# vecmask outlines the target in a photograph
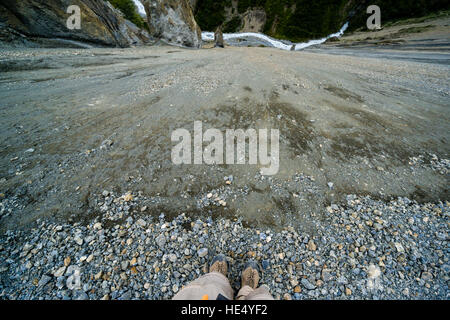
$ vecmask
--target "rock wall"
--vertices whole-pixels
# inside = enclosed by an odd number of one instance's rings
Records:
[[[189,0],[142,0],[147,14],[147,18],[150,30],[150,34],[155,37],[163,40],[171,44],[189,47],[199,48],[202,44],[201,35],[201,31],[195,20]]]
[[[88,44],[106,46],[126,47],[148,43],[151,39],[150,35],[122,17],[120,11],[114,9],[109,2],[102,0],[12,0],[1,0],[0,5],[0,42],[4,45],[49,46],[61,46],[69,45],[82,46]],[[71,30],[67,28],[66,23],[70,15],[66,12],[69,5],[78,5],[81,10],[81,30]]]
[[[242,19],[243,23],[242,28],[238,31],[243,32],[263,32],[266,21],[266,14],[264,10],[258,9],[254,9],[250,10],[250,9],[243,14]]]

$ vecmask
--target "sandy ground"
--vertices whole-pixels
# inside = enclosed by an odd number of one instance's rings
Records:
[[[148,214],[175,216],[183,212],[205,216],[240,217],[251,226],[281,226],[294,223],[307,229],[310,219],[322,219],[329,204],[340,202],[346,194],[370,195],[377,199],[405,196],[421,201],[448,200],[448,177],[426,166],[431,153],[444,160],[449,158],[449,65],[436,63],[421,63],[383,58],[378,59],[309,52],[287,52],[269,48],[238,48],[191,50],[168,47],[147,47],[131,49],[54,49],[4,50],[0,52],[0,195],[12,211],[0,220],[1,227],[25,226],[39,217],[52,217],[63,220],[72,217],[89,219],[97,214],[91,203],[94,196],[106,189],[121,194],[129,191],[138,192],[153,199],[148,205]],[[203,121],[204,128],[275,128],[281,131],[280,172],[272,178],[261,178],[258,166],[241,165],[229,166],[174,166],[171,161],[171,132],[179,127],[193,131],[193,121]],[[221,193],[227,202],[227,206],[203,206],[202,201],[209,192]],[[425,166],[411,166],[410,157],[425,156]],[[225,185],[224,177],[234,176],[232,185]],[[300,173],[313,179],[294,179]]]

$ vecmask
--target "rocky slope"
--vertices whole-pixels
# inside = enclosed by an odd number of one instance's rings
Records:
[[[144,0],[143,2],[147,15],[148,22],[150,29],[150,33],[155,37],[176,45],[199,48],[202,44],[201,35],[201,31],[195,20],[191,7],[191,5],[195,5],[193,2],[185,0]]]
[[[141,45],[149,42],[150,38],[149,34],[123,18],[120,12],[112,7],[109,2],[101,0],[55,0],[51,1],[39,0],[3,0],[0,4],[0,44],[18,46],[57,46],[68,45],[83,46],[87,43],[96,45],[122,47],[128,47],[132,45]],[[77,5],[81,8],[82,18],[82,26],[80,30],[71,30],[67,28],[66,23],[70,15],[66,11],[70,5]]]

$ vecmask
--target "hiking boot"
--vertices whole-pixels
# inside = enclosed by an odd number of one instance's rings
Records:
[[[241,286],[242,288],[245,286],[249,286],[255,290],[258,286],[259,280],[260,278],[259,267],[258,265],[254,260],[247,262],[242,273],[241,281],[242,280]]]
[[[212,261],[210,267],[209,272],[217,272],[221,273],[225,276],[227,276],[228,270],[228,263],[225,255],[221,254],[218,254]]]

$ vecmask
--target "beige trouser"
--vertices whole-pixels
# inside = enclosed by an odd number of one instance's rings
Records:
[[[179,291],[172,300],[216,300],[219,294],[230,300],[233,300],[233,290],[227,278],[223,274],[216,272],[211,272],[195,280]],[[273,297],[271,296],[267,287],[263,286],[257,289],[253,289],[248,286],[244,286],[239,292],[237,296],[237,300],[273,300]]]

